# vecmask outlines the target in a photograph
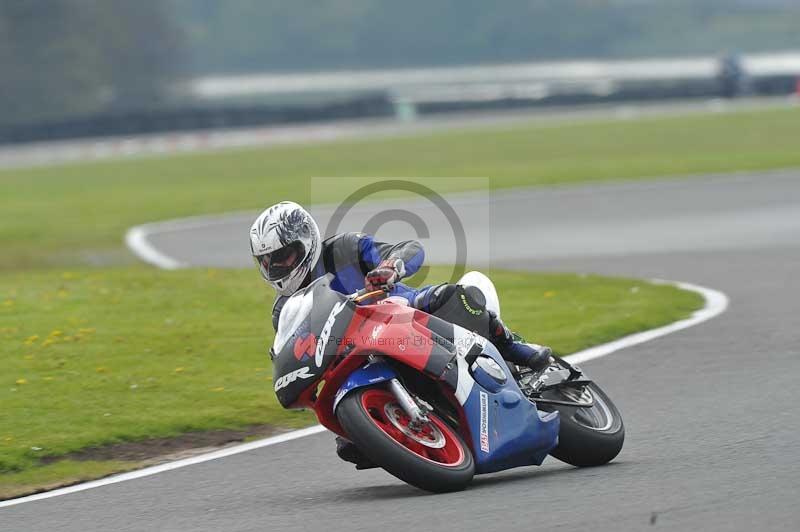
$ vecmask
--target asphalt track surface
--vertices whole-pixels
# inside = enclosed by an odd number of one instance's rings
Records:
[[[378,470],[358,472],[334,456],[332,435],[325,433],[153,476],[0,510],[0,531],[161,530],[165,531],[358,530],[641,530],[651,526],[675,530],[800,530],[800,411],[796,400],[800,369],[800,170],[757,175],[723,176],[537,190],[490,196],[493,263],[521,269],[580,271],[687,281],[722,290],[731,298],[729,311],[706,323],[587,363],[585,367],[619,405],[627,427],[626,447],[615,461],[601,468],[576,469],[549,458],[544,465],[477,477],[468,491],[444,495],[427,495]],[[212,226],[193,226],[151,237],[153,244],[188,261],[228,266],[249,264],[245,249],[248,215]],[[477,198],[464,196],[453,202],[468,208]],[[427,242],[433,259],[441,243]]]

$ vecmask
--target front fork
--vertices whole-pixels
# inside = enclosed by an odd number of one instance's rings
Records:
[[[333,405],[334,413],[342,398],[348,393],[356,388],[372,386],[381,382],[385,382],[403,410],[410,417],[412,427],[419,427],[429,422],[427,415],[429,408],[425,405],[421,405],[415,400],[398,379],[398,374],[392,367],[379,357],[370,355],[368,364],[354,371],[342,385],[336,395]]]
[[[427,416],[427,409],[420,407],[411,395],[400,382],[396,377],[389,381],[389,389],[398,401],[401,407],[411,420],[410,424],[412,428],[419,428],[430,421]]]

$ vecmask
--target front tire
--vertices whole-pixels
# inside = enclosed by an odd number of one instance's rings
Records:
[[[337,418],[352,442],[371,460],[396,477],[418,488],[433,492],[447,492],[463,490],[474,477],[474,460],[470,450],[454,429],[432,412],[428,414],[430,422],[417,431],[408,426],[408,417],[388,390],[376,387],[355,389],[342,400],[337,409]]]
[[[625,431],[620,412],[600,387],[592,382],[579,392],[565,387],[546,392],[542,397],[580,402],[594,400],[594,406],[588,408],[542,405],[542,409],[557,409],[560,414],[559,442],[557,447],[551,451],[551,455],[560,460],[577,467],[587,467],[603,465],[614,459],[620,452],[624,443]]]

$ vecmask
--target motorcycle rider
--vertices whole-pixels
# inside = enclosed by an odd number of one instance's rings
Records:
[[[370,235],[353,232],[339,234],[322,241],[317,224],[307,211],[294,202],[285,201],[265,209],[250,227],[251,252],[262,276],[278,293],[272,312],[272,323],[276,331],[282,308],[289,297],[312,281],[327,274],[333,274],[330,287],[346,295],[363,288],[388,290],[390,295],[403,297],[414,307],[479,333],[491,341],[507,361],[538,371],[547,367],[551,360],[551,351],[548,347],[524,342],[507,328],[500,318],[495,291],[463,284],[443,284],[427,286],[416,289],[399,281],[418,272],[425,258],[421,243],[411,240],[390,244],[377,241]],[[337,437],[337,452],[342,459],[355,463],[360,470],[372,466],[351,442]],[[487,305],[487,298],[495,300]]]

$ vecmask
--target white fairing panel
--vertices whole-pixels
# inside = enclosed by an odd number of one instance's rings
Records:
[[[469,371],[468,364],[462,355],[457,357],[458,378],[457,387],[456,386],[455,396],[458,402],[462,405],[464,405],[469,397],[475,382]]]
[[[313,307],[313,290],[303,292],[299,292],[289,298],[281,310],[278,327],[273,346],[274,352],[277,353],[281,351],[288,340],[299,326],[309,315]]]
[[[484,338],[460,326],[453,325],[454,333],[454,345],[456,346],[457,356],[458,379],[455,396],[461,405],[465,404],[471,392],[475,382],[469,370],[465,357],[475,343],[485,345],[486,341]]]
[[[494,284],[487,276],[480,272],[476,271],[470,271],[462,276],[456,284],[467,286],[473,286],[481,290],[485,297],[486,301],[486,308],[500,317],[500,308],[499,299]]]

